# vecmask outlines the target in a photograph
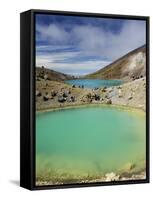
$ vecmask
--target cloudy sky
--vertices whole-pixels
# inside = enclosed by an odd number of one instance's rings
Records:
[[[130,51],[143,45],[146,43],[146,37],[145,33],[146,27],[145,21],[139,20],[114,19],[102,18],[84,17],[72,16],[54,15],[50,15],[36,14],[36,66],[44,66],[51,69],[61,72],[78,76],[86,74],[91,73],[107,65]]]

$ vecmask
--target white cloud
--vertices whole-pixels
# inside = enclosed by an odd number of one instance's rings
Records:
[[[108,38],[109,44],[107,48],[106,49],[106,55],[109,56],[109,55],[113,58],[111,59],[116,59],[131,51],[137,48],[146,43],[146,32],[145,23],[141,21],[138,22],[134,21],[130,20],[132,21],[128,21],[128,23],[124,24],[122,30],[118,36],[111,34],[110,35]]]
[[[62,45],[64,46],[60,45],[53,45],[49,44],[51,45],[38,45],[40,46],[37,45],[36,47],[36,51],[41,51],[39,52],[47,51],[50,50],[48,51],[62,50],[68,49],[71,47],[68,45]]]
[[[45,67],[61,72],[69,74],[78,75],[83,75],[97,71],[98,69],[103,67],[111,63],[108,61],[99,60],[97,61],[87,61],[74,63],[72,62],[66,63],[62,63],[63,59],[68,57],[70,58],[78,54],[75,52],[69,53],[71,52],[66,52],[64,53],[54,53],[54,55],[49,55],[51,54],[46,55],[42,55],[36,56],[36,66],[43,66],[45,62]],[[61,64],[60,62],[56,62],[56,60],[61,61]]]
[[[48,49],[53,50],[61,50],[66,48],[73,47],[79,50],[79,52],[71,51],[73,52],[54,53],[46,54],[38,54],[36,58],[36,62],[37,66],[45,65],[46,67],[51,68],[55,70],[60,71],[67,73],[78,73],[80,69],[80,73],[89,73],[97,70],[105,66],[110,62],[115,60],[138,47],[146,43],[146,29],[144,21],[132,20],[126,20],[121,29],[119,33],[112,33],[111,31],[107,31],[102,27],[95,26],[91,25],[73,25],[71,29],[68,31],[65,30],[64,26],[60,26],[55,24],[51,24],[48,26],[43,26],[37,25],[37,30],[40,34],[41,39],[48,41],[48,45],[39,47],[40,46],[36,47],[42,52]],[[81,63],[75,62],[69,63],[71,62],[65,63],[65,59],[77,59],[79,55],[86,57],[95,56],[99,56],[103,59],[96,61],[85,61]],[[60,63],[57,61],[61,61]]]
[[[78,40],[78,44],[81,49],[84,50],[84,54],[100,55],[110,60],[114,60],[134,49],[146,43],[145,38],[146,38],[145,31],[145,23],[131,20],[125,23],[120,33],[116,34],[115,33],[107,32],[102,29],[98,27],[88,26],[78,26],[73,29],[73,33]]]
[[[43,25],[44,26],[40,25],[37,24],[36,26],[36,30],[41,34],[41,39],[45,39],[54,40],[57,42],[63,42],[68,39],[69,35],[68,32],[64,31],[66,30],[54,24],[50,24],[49,26]]]
[[[36,55],[36,64],[37,66],[44,65],[43,63],[45,62],[45,66],[47,63],[55,63],[59,61],[62,61],[67,58],[68,60],[68,58],[72,58],[78,55],[80,53],[76,52],[61,52],[59,53],[50,53],[45,55],[45,54],[40,55]]]
[[[58,42],[67,43],[75,43],[74,45],[79,48],[85,51],[84,52],[84,53],[89,54],[98,55],[102,54],[110,59],[115,59],[126,53],[146,43],[145,38],[146,38],[145,33],[145,22],[136,20],[127,20],[124,24],[121,30],[121,32],[117,34],[106,31],[105,30],[104,28],[90,25],[79,25],[73,26],[71,30],[68,32],[63,28],[65,27],[60,27],[59,25],[51,24],[48,26],[43,26],[37,25],[37,31],[41,33],[41,38],[50,40],[53,42],[54,40],[57,44]]]

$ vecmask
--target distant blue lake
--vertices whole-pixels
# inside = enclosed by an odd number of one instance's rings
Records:
[[[64,82],[72,85],[81,86],[83,85],[85,88],[97,88],[106,86],[107,87],[116,86],[121,84],[124,82],[121,80],[107,80],[91,79],[76,79],[72,80],[67,80]]]

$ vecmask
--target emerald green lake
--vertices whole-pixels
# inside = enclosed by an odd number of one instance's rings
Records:
[[[136,167],[137,170],[145,167],[145,138],[145,114],[141,111],[118,109],[120,108],[92,106],[94,107],[83,107],[72,109],[67,109],[55,111],[40,113],[36,114],[36,172],[39,177],[45,175],[48,179],[51,174],[68,177],[70,175],[82,177],[88,175],[100,175],[111,172],[117,172],[123,169],[129,163],[133,163]]]

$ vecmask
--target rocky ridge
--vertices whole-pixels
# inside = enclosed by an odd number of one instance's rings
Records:
[[[114,62],[103,68],[95,72],[96,73],[89,74],[83,77],[83,78],[90,79],[120,79],[130,81],[144,77],[146,73],[146,47],[145,45],[143,46],[138,48],[122,57]]]

